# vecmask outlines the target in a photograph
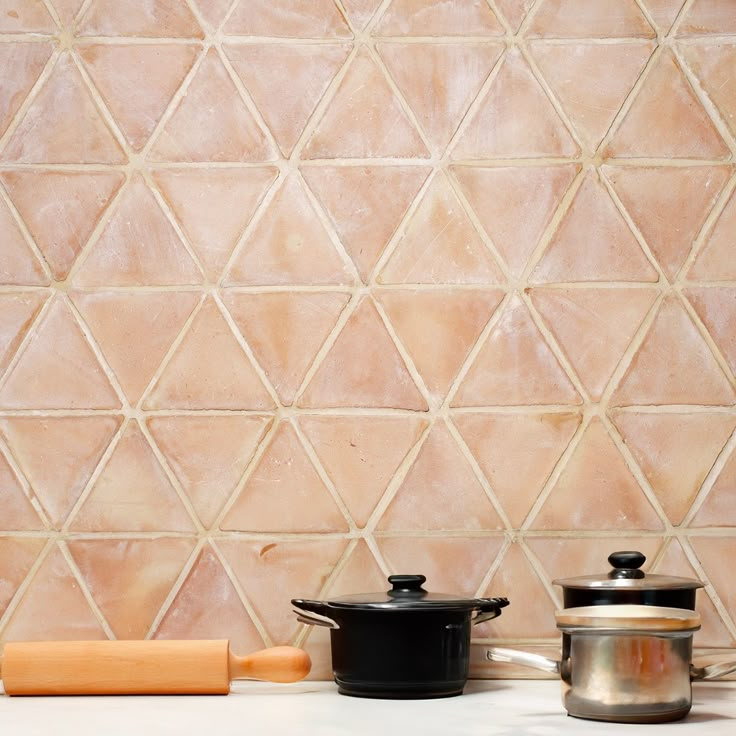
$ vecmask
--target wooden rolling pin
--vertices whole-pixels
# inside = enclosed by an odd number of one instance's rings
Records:
[[[158,694],[228,694],[231,680],[242,678],[280,682],[295,682],[305,677],[312,667],[309,655],[301,649],[285,646],[269,648],[244,657],[239,657],[229,652],[229,640],[149,640],[143,641],[119,640],[115,641],[78,641],[6,643],[0,662],[0,670],[6,695]]]

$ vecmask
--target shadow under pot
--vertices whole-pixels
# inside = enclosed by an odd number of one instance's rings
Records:
[[[704,667],[696,667],[691,664],[694,632],[700,628],[700,616],[693,610],[640,605],[612,605],[571,608],[555,613],[558,628],[562,633],[562,652],[560,661],[517,650],[490,648],[485,655],[492,661],[513,663],[559,674],[562,686],[562,701],[569,715],[584,719],[628,723],[653,723],[679,720],[689,713],[692,703],[692,681],[716,679],[736,670],[736,662],[723,662]]]
[[[639,551],[620,551],[612,553],[607,559],[613,568],[604,574],[581,576],[554,580],[553,583],[562,587],[564,608],[604,605],[630,604],[655,606],[695,610],[696,590],[703,587],[702,583],[694,579],[647,573],[640,569],[646,561],[646,557]]]
[[[471,627],[475,624],[495,618],[509,602],[504,598],[470,598],[427,592],[422,586],[426,579],[424,575],[391,575],[388,580],[392,587],[387,592],[344,596],[325,601],[295,599],[291,601],[300,622],[330,628],[332,669],[340,693],[354,696],[398,699],[447,697],[461,694],[468,679]]]

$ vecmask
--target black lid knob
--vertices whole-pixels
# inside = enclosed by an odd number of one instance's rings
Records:
[[[631,579],[639,579],[645,577],[645,573],[639,569],[646,561],[646,557],[641,552],[635,551],[619,551],[611,554],[607,559],[614,569],[609,574],[609,578],[613,578],[620,579],[624,578]]]
[[[388,581],[392,584],[392,589],[388,591],[388,595],[393,597],[404,596],[421,596],[426,595],[427,591],[422,588],[422,584],[427,581],[425,575],[403,575],[399,574],[389,576]]]

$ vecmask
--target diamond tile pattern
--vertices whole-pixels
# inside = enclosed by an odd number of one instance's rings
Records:
[[[732,0],[252,0],[46,0],[12,4],[0,16],[0,600],[0,640],[79,638],[229,638],[242,654],[269,644],[304,643],[324,674],[329,671],[325,631],[305,630],[292,617],[288,599],[381,589],[388,572],[423,572],[431,590],[511,597],[510,613],[475,630],[476,640],[555,643],[556,577],[602,571],[615,547],[642,549],[649,569],[703,579],[698,606],[704,621],[695,646],[736,647],[736,585],[729,567],[736,531],[736,25]]]

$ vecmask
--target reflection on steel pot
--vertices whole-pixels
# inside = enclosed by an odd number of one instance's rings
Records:
[[[423,575],[392,575],[388,579],[393,588],[384,593],[345,596],[326,601],[292,599],[299,621],[330,628],[333,673],[340,693],[354,696],[392,698],[424,698],[461,695],[468,676],[471,626],[498,616],[509,602],[504,598],[485,598],[471,599],[450,595],[428,593],[422,586],[426,579]]]
[[[564,607],[568,608],[594,605],[627,604],[650,605],[695,610],[696,589],[704,587],[702,583],[693,579],[646,573],[640,569],[646,560],[644,555],[637,551],[622,551],[613,553],[607,558],[612,567],[609,572],[598,575],[590,575],[554,580],[553,583],[562,586]]]
[[[556,612],[557,627],[562,631],[562,653],[560,662],[533,654],[494,647],[487,651],[487,659],[500,662],[509,662],[560,674],[563,704],[570,715],[593,720],[640,723],[668,722],[681,719],[690,711],[692,702],[691,681],[716,679],[736,670],[736,662],[722,663],[700,668],[691,665],[693,633],[700,628],[700,616],[692,610],[636,605],[617,605],[570,608]]]

